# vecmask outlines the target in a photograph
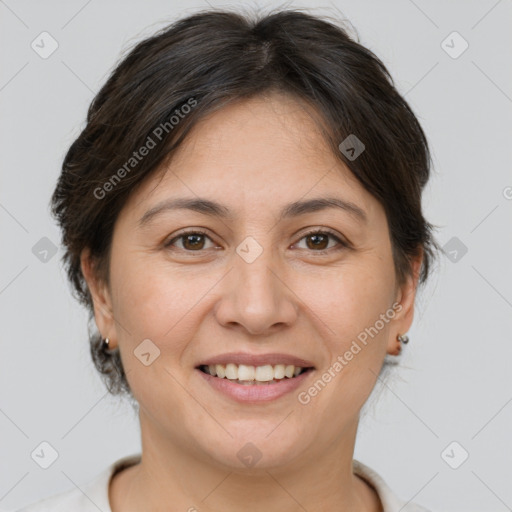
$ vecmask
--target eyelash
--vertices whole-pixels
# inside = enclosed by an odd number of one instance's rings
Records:
[[[322,255],[328,253],[334,249],[339,250],[350,247],[349,243],[341,239],[333,232],[328,229],[315,229],[308,232],[303,235],[299,240],[299,242],[305,238],[309,236],[316,235],[328,235],[336,241],[338,242],[341,247],[321,250],[316,251],[314,250],[309,251],[315,253]],[[196,229],[188,231],[182,233],[165,243],[165,248],[170,248],[174,242],[185,237],[189,235],[203,235],[211,239],[208,235],[207,232],[200,229]],[[204,250],[192,251],[184,249],[178,249],[188,253],[201,252]]]

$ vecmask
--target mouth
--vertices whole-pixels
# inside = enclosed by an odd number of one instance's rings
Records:
[[[274,361],[268,361],[269,358],[265,357],[266,361],[255,361],[258,365],[226,363],[224,358],[223,364],[215,360],[208,364],[200,364],[194,369],[207,385],[207,393],[212,392],[217,396],[227,398],[241,404],[264,404],[285,396],[291,397],[296,390],[315,372],[314,366],[302,366],[291,364],[261,364],[265,362],[278,362],[277,358],[273,356]],[[293,358],[296,363],[309,364],[305,361]],[[238,359],[248,360],[243,355]]]
[[[302,375],[313,370],[313,367],[305,367],[285,364],[253,366],[241,364],[230,363],[226,364],[220,364],[200,365],[196,368],[205,374],[218,379],[225,379],[236,384],[246,386],[253,386],[277,384],[283,381],[293,380]]]

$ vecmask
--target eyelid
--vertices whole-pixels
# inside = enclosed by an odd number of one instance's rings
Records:
[[[163,243],[163,247],[166,248],[171,247],[176,241],[185,237],[186,236],[195,234],[202,235],[211,240],[215,244],[213,238],[209,235],[208,231],[203,228],[185,228],[184,230],[177,233],[166,239]],[[177,249],[190,253],[195,252],[199,253],[205,250],[204,249],[199,251],[188,251],[178,248]]]
[[[323,254],[333,251],[339,250],[343,248],[347,249],[351,247],[350,242],[344,237],[338,234],[329,228],[325,227],[318,227],[316,228],[312,228],[298,236],[300,236],[298,240],[294,245],[301,242],[305,238],[312,235],[319,234],[327,235],[336,240],[339,247],[332,247],[328,249],[318,250],[310,250],[307,252]],[[185,230],[177,233],[163,244],[165,248],[171,247],[174,242],[188,235],[196,234],[203,235],[215,244],[213,239],[204,228],[185,228]],[[196,251],[189,251],[178,248],[178,249],[188,253],[200,253],[205,251],[207,249],[203,249]]]
[[[304,233],[301,234],[299,239],[297,243],[303,240],[305,237],[317,234],[329,235],[332,238],[336,240],[341,248],[350,248],[351,246],[350,242],[344,237],[335,232],[329,228],[323,227],[316,227],[318,228],[313,228]],[[311,250],[309,252],[322,254],[340,249],[340,247],[330,247],[332,248],[317,251]]]

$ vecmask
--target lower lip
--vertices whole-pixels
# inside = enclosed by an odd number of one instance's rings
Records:
[[[245,385],[236,383],[224,378],[220,378],[207,374],[197,368],[196,370],[213,389],[237,401],[247,403],[257,403],[270,401],[281,397],[297,389],[313,372],[313,370],[308,370],[293,378],[286,378],[274,383],[268,384],[263,384]]]

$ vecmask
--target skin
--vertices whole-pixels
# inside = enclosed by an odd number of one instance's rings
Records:
[[[344,164],[333,155],[320,134],[313,110],[289,97],[273,94],[229,105],[197,124],[172,160],[135,190],[121,211],[114,228],[108,285],[95,276],[87,249],[82,253],[82,269],[93,297],[96,324],[102,336],[110,338],[111,347],[119,347],[129,383],[140,408],[142,462],[113,476],[109,492],[113,512],[151,510],[250,511],[382,511],[382,506],[373,488],[351,471],[360,410],[374,387],[386,353],[396,353],[397,335],[407,332],[413,320],[414,301],[421,259],[414,260],[413,273],[400,287],[396,279],[386,216],[381,204],[361,186]],[[253,353],[285,352],[314,362],[315,370],[298,390],[271,402],[242,405],[212,389],[194,368],[201,360],[235,350]],[[306,406],[298,402],[297,394],[310,386],[349,348],[358,335],[397,302],[402,306],[391,321]],[[165,211],[141,229],[136,225],[144,213],[166,198],[199,196],[221,202],[234,213],[230,221],[187,210]],[[327,209],[280,221],[278,215],[285,203],[332,195],[357,204],[368,216],[365,224],[343,210]],[[157,345],[161,354],[149,367],[142,364],[132,352],[147,337]],[[264,250],[250,265],[236,253],[237,246],[250,235]],[[253,443],[263,455],[254,468],[244,467],[236,454],[247,442]],[[323,238],[318,249],[305,233],[314,228],[331,228],[340,239],[351,242],[348,249],[332,238]],[[164,244],[188,228],[203,228],[208,232],[195,246],[182,237],[166,248]]]

